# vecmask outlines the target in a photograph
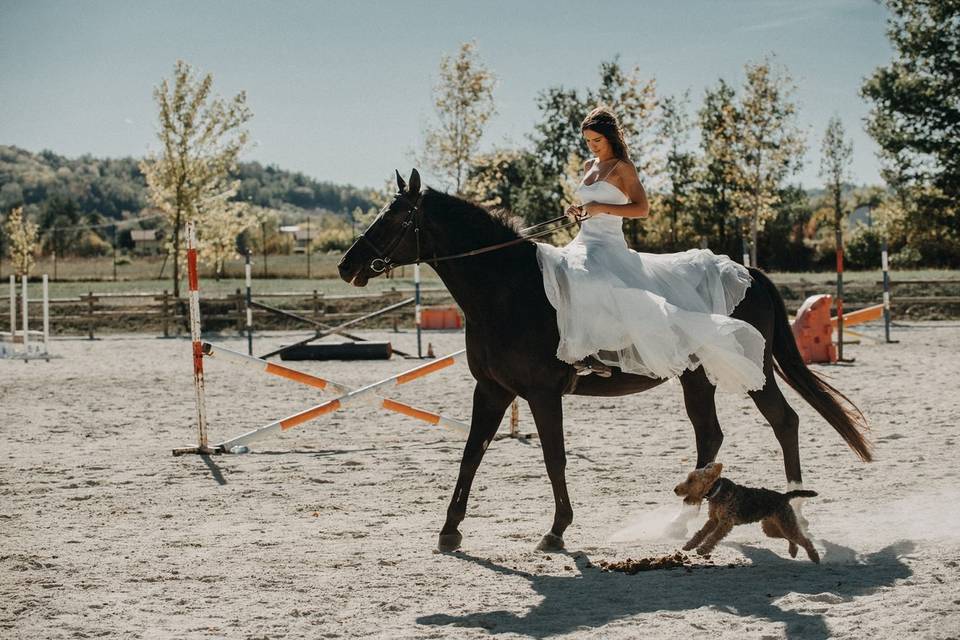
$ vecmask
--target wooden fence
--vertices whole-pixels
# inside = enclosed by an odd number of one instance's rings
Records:
[[[104,331],[145,332],[156,331],[166,337],[187,332],[186,298],[176,299],[170,292],[100,293],[90,291],[82,296],[50,298],[51,325],[53,333],[61,335],[86,335],[91,339]],[[257,293],[254,299],[313,320],[335,324],[357,318],[374,310],[394,304],[413,295],[413,288],[400,288],[377,293],[327,294],[320,291]],[[891,304],[895,317],[922,315],[932,309],[940,310],[939,316],[960,317],[960,280],[899,280],[891,282]],[[205,331],[243,330],[246,316],[244,294],[238,289],[234,294],[212,298],[206,295],[201,301],[201,312]],[[834,282],[819,279],[814,281],[777,282],[789,312],[794,313],[807,296],[819,293],[834,293]],[[850,311],[882,302],[882,281],[870,282],[844,282],[845,310]],[[255,308],[253,312],[254,330],[307,328],[304,324]],[[397,309],[375,320],[375,327],[382,328],[413,325],[413,307]],[[444,287],[421,288],[423,305],[453,305],[452,297]],[[4,295],[0,300],[0,330],[6,330],[9,316],[9,300]],[[39,319],[42,300],[30,299],[30,317]]]

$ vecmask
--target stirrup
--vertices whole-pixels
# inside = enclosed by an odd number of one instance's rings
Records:
[[[595,374],[603,378],[611,377],[612,373],[612,369],[607,365],[590,356],[582,360],[574,363],[573,365],[576,370],[576,375],[583,376]]]

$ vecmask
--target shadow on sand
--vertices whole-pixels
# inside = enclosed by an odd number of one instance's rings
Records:
[[[820,545],[826,547],[822,565],[785,559],[766,549],[734,544],[752,563],[732,568],[712,567],[695,568],[690,574],[683,570],[645,572],[634,575],[606,572],[591,564],[586,555],[578,552],[570,554],[581,574],[568,576],[542,576],[512,569],[467,554],[457,553],[450,556],[486,567],[497,573],[526,578],[542,600],[522,615],[502,610],[471,613],[458,616],[439,613],[418,618],[418,624],[484,628],[492,634],[515,633],[541,639],[585,628],[598,628],[617,620],[654,612],[683,612],[708,607],[735,615],[780,623],[784,626],[784,636],[793,640],[829,638],[830,632],[823,616],[817,613],[803,613],[780,608],[773,601],[789,594],[810,595],[818,609],[890,586],[912,574],[900,557],[913,551],[913,542],[901,541],[861,558],[851,549],[820,540]]]

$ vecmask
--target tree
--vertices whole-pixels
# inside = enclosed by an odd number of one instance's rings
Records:
[[[211,73],[199,78],[191,65],[177,60],[172,84],[165,78],[154,91],[154,97],[159,109],[158,137],[161,144],[161,153],[147,157],[139,166],[145,175],[152,203],[166,214],[173,228],[171,248],[173,255],[173,287],[175,296],[179,296],[179,283],[181,227],[188,221],[201,222],[199,235],[203,234],[202,213],[216,210],[212,203],[234,196],[240,182],[230,180],[230,173],[236,170],[238,157],[248,141],[248,133],[243,127],[253,115],[246,105],[245,93],[241,92],[228,102],[212,94],[213,79]]]
[[[425,137],[424,161],[427,166],[447,180],[457,194],[462,192],[472,158],[476,152],[486,124],[495,112],[493,96],[495,76],[483,66],[476,52],[476,44],[470,42],[462,44],[456,59],[445,54],[441,59],[439,80],[434,89],[434,103],[438,124],[427,129]]]
[[[821,151],[822,152],[820,174],[827,182],[826,187],[833,204],[835,230],[840,234],[842,230],[843,207],[842,202],[842,186],[844,181],[848,176],[849,169],[852,159],[852,142],[845,140],[845,132],[841,121],[838,116],[833,116],[829,122],[822,142]]]
[[[800,168],[805,147],[803,136],[795,124],[796,105],[790,100],[795,87],[786,72],[778,74],[772,70],[769,61],[746,65],[746,83],[739,110],[738,161],[743,183],[737,208],[740,218],[749,224],[751,243],[751,264],[757,266],[757,233],[762,224],[775,215],[775,209],[785,178],[794,173]]]
[[[38,229],[36,224],[25,219],[23,215],[23,206],[12,209],[4,226],[4,231],[8,239],[10,257],[17,275],[28,276],[34,265],[34,256],[37,249],[38,239]]]
[[[739,240],[741,228],[738,224],[730,225],[734,217],[737,194],[743,182],[737,157],[739,115],[735,102],[735,90],[721,79],[715,88],[708,88],[698,115],[698,122],[701,134],[700,146],[702,153],[696,186],[697,212],[693,221],[694,230],[702,237],[717,238],[720,252],[735,256],[742,247],[733,244]]]
[[[675,250],[678,242],[678,225],[687,224],[692,205],[692,194],[695,177],[696,157],[688,148],[691,126],[687,110],[689,95],[685,92],[680,98],[666,97],[661,102],[660,136],[665,142],[667,146],[664,168],[666,187],[662,200],[670,221],[670,248]]]
[[[960,50],[960,4],[955,0],[932,2],[925,0],[884,0],[891,13],[887,33],[898,57],[887,65],[877,68],[861,87],[861,94],[874,104],[867,120],[867,131],[880,145],[885,166],[884,176],[890,186],[896,190],[899,203],[888,203],[900,210],[898,216],[904,227],[904,240],[928,262],[946,266],[960,261],[960,100],[960,65],[957,61]]]
[[[56,257],[63,257],[68,246],[75,244],[79,236],[80,212],[76,202],[71,198],[55,195],[48,200],[40,216],[39,223],[40,230],[44,233],[46,249],[52,251]]]
[[[215,276],[219,280],[222,275],[226,261],[237,254],[237,239],[245,231],[257,222],[250,205],[242,202],[230,201],[224,199],[204,206],[203,225],[198,240],[198,253],[200,258],[214,268]]]

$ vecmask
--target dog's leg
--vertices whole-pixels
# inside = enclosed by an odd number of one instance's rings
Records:
[[[816,549],[808,538],[804,536],[798,540],[799,544],[804,548],[807,554],[811,561],[818,564],[820,563],[820,558],[819,554]]]
[[[774,538],[784,538],[784,535],[779,526],[775,518],[771,517],[762,519],[761,524],[762,531],[769,537]]]
[[[781,511],[776,518],[778,525],[783,533],[783,537],[789,541],[789,552],[792,557],[796,557],[798,550],[798,544],[804,548],[809,558],[816,563],[820,562],[819,555],[806,533],[802,529],[793,509],[792,510],[787,504],[787,508]]]
[[[720,521],[717,525],[707,536],[705,540],[701,543],[697,549],[699,555],[708,555],[718,543],[732,530],[734,524],[730,521]]]
[[[718,524],[717,519],[709,518],[702,528],[694,534],[694,536],[683,546],[683,550],[688,551],[696,547]]]

